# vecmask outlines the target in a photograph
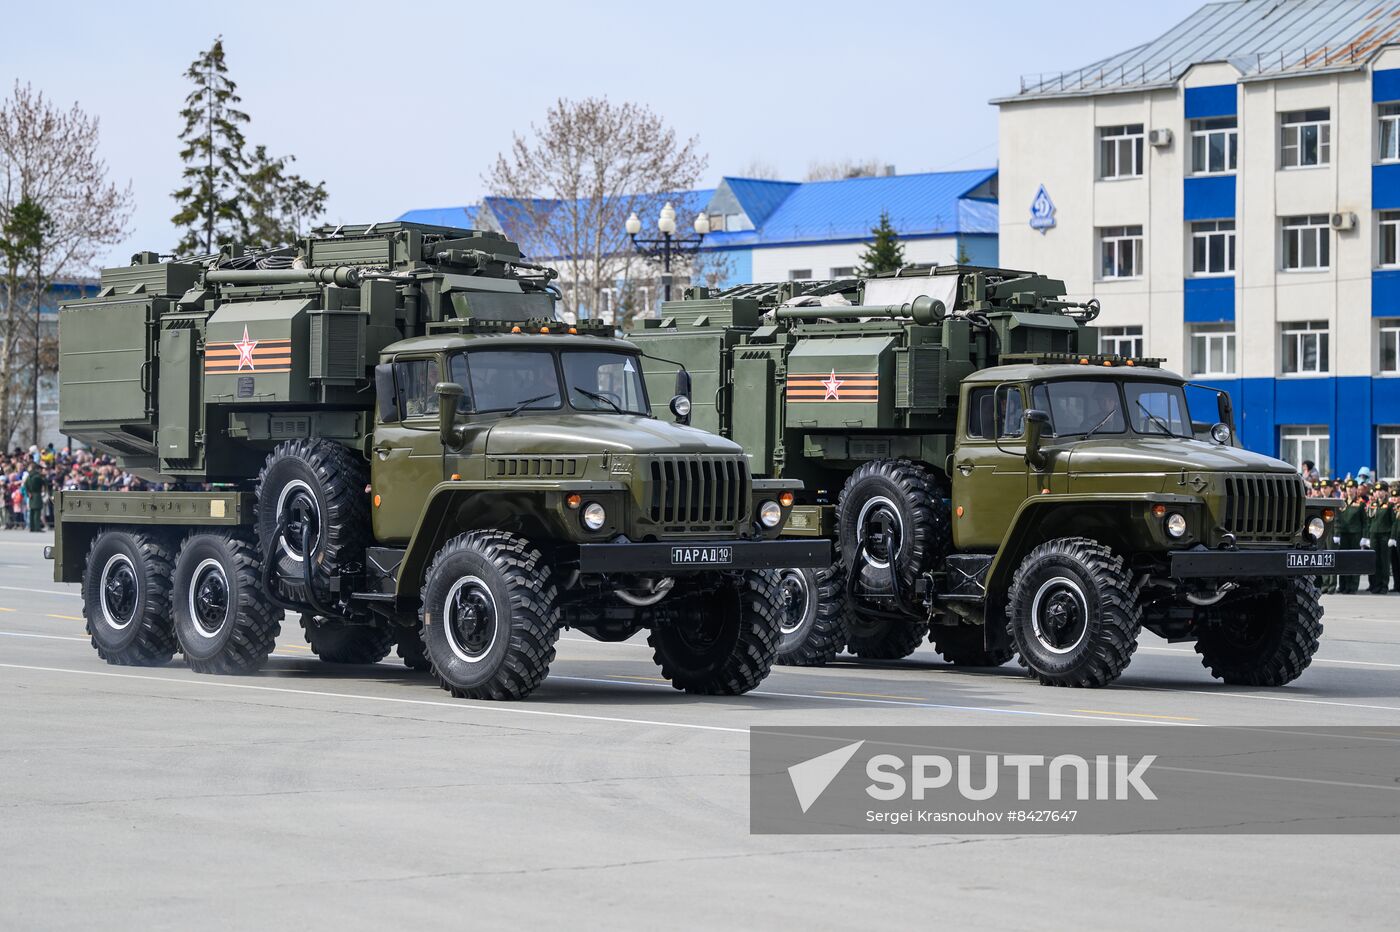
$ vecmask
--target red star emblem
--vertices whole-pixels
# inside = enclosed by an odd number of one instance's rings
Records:
[[[241,371],[245,366],[250,369],[255,369],[253,357],[253,351],[259,341],[250,339],[248,328],[246,324],[242,340],[233,344],[239,353],[238,370]]]
[[[845,382],[837,377],[833,367],[830,375],[827,380],[822,380],[821,384],[825,387],[826,393],[823,400],[840,400],[839,395],[839,388]]]

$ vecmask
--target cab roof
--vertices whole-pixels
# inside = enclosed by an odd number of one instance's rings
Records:
[[[991,383],[1072,379],[1133,380],[1140,381],[1167,381],[1185,384],[1186,380],[1177,373],[1154,366],[1128,364],[1120,362],[1109,365],[1101,361],[1084,364],[1070,363],[1044,364],[1015,364],[991,367],[977,371],[966,377],[964,381],[972,383]]]
[[[515,349],[568,349],[640,353],[639,348],[631,342],[617,338],[579,334],[524,332],[519,333],[501,332],[442,332],[401,340],[387,346],[381,352],[381,356],[391,356],[402,353],[444,352],[469,348]],[[568,324],[559,324],[566,329]]]

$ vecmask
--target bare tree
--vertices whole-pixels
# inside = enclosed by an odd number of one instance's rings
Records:
[[[107,181],[107,166],[98,155],[99,124],[76,104],[64,111],[27,84],[16,83],[9,98],[0,102],[0,230],[15,231],[30,226],[25,212],[36,206],[45,218],[38,244],[0,251],[0,425],[0,443],[8,445],[18,428],[22,410],[33,403],[33,392],[40,377],[56,371],[56,353],[37,326],[44,298],[55,280],[89,273],[99,255],[125,237],[132,207],[131,186],[120,187]]]
[[[596,314],[603,307],[603,292],[641,268],[623,225],[633,211],[650,227],[665,202],[694,187],[706,164],[695,137],[681,141],[663,119],[645,106],[628,102],[616,104],[603,97],[575,101],[560,99],[547,112],[543,126],[532,125],[529,138],[516,134],[509,152],[501,153],[483,179],[491,194],[507,201],[494,205],[505,228],[533,258],[554,264],[561,272],[565,310],[577,314],[583,309]],[[624,326],[639,310],[633,302],[617,322]]]
[[[872,158],[861,160],[844,158],[826,161],[812,161],[809,165],[805,180],[813,181],[837,180],[861,177],[872,177],[884,173],[884,166],[881,160]]]
[[[764,180],[780,180],[781,176],[776,167],[761,158],[753,157],[735,174],[735,177]]]

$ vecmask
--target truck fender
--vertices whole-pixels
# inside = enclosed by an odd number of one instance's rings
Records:
[[[543,496],[550,493],[626,492],[626,484],[619,482],[537,479],[533,480],[457,480],[440,482],[427,496],[398,572],[395,589],[400,600],[417,598],[428,566],[435,554],[454,536],[465,531],[490,528],[496,523],[488,520],[478,523],[458,517],[470,513],[472,500],[487,494],[494,504],[512,500],[517,503],[536,497],[542,499],[537,513],[527,508],[512,511],[526,536],[544,527],[532,528],[532,523],[539,524],[544,512]],[[508,496],[514,494],[514,499],[503,498],[503,493]]]
[[[1024,555],[1037,544],[1062,534],[1047,534],[1040,529],[1049,526],[1088,528],[1087,533],[1079,533],[1072,536],[1092,536],[1095,516],[1121,516],[1126,512],[1145,512],[1156,504],[1183,507],[1199,505],[1199,498],[1165,493],[1079,493],[1029,496],[1015,512],[1007,533],[988,570],[986,588],[990,598],[1003,598]],[[1116,547],[1131,533],[1130,526],[1120,519],[1103,522],[1108,526],[1117,528],[1119,532],[1111,539],[1101,542]],[[1056,515],[1073,520],[1067,524],[1056,521]]]

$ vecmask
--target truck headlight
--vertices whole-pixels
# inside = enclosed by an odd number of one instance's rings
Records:
[[[1306,527],[1307,534],[1315,541],[1321,540],[1325,532],[1325,522],[1323,518],[1319,516],[1314,516],[1308,520]]]
[[[759,509],[759,519],[763,526],[770,528],[778,527],[782,520],[782,507],[775,501],[769,500],[761,503]]]
[[[1164,525],[1167,532],[1172,538],[1181,538],[1187,533],[1187,522],[1185,516],[1180,513],[1171,513],[1165,518]]]
[[[596,502],[590,502],[584,506],[581,515],[582,523],[590,530],[597,531],[605,525],[607,519],[606,512],[603,506]]]

